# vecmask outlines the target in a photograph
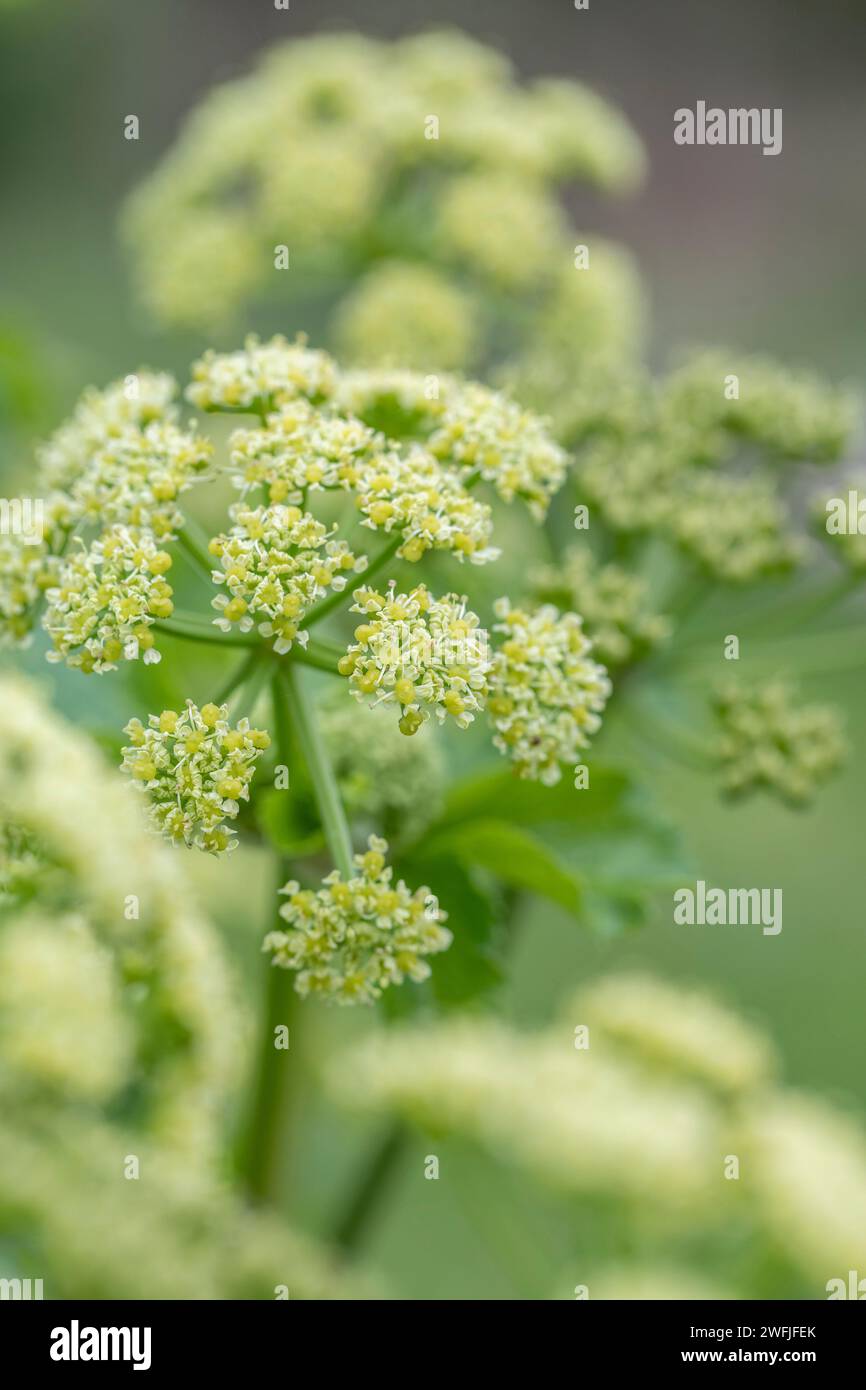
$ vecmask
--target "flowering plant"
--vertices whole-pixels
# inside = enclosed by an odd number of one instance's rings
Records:
[[[66,1207],[127,1236],[82,1266],[86,1292],[154,1292],[184,1224],[201,1233],[173,1264],[172,1295],[265,1296],[291,1282],[294,1296],[363,1296],[372,1286],[248,1204],[278,1200],[305,1038],[317,1036],[316,998],[389,1024],[321,1068],[340,1104],[391,1117],[379,1152],[328,1235],[355,1248],[410,1127],[468,1137],[575,1203],[615,1205],[596,1287],[695,1289],[694,1240],[713,1252],[712,1292],[763,1293],[726,1246],[726,1226],[767,1252],[767,1288],[810,1292],[810,1274],[855,1260],[865,1223],[866,1157],[857,1127],[781,1089],[766,1040],[709,1000],[644,979],[602,982],[567,1007],[598,1041],[579,1075],[559,1022],[530,1037],[483,1016],[507,978],[522,907],[538,898],[606,937],[643,921],[656,891],[680,880],[681,849],[633,769],[667,753],[715,776],[728,797],[765,792],[802,807],[844,757],[834,709],[804,704],[777,675],[777,636],[848,604],[864,573],[859,548],[841,536],[830,580],[791,500],[793,475],[810,480],[842,456],[858,419],[851,394],[759,359],[703,352],[657,381],[637,363],[642,299],[629,258],[595,237],[576,246],[556,189],[575,175],[622,190],[641,173],[641,147],[623,119],[574,83],[519,85],[498,55],[451,34],[382,45],[346,36],[276,50],[257,73],[214,93],[125,213],[140,292],[157,318],[221,333],[259,295],[295,316],[280,255],[289,250],[326,302],[330,351],[280,334],[202,353],[182,393],[171,374],[141,369],[84,396],[38,454],[41,535],[0,534],[0,639],[11,649],[41,643],[60,680],[121,684],[124,713],[102,737],[127,785],[23,683],[3,683],[10,746],[0,759],[0,1086],[23,1115],[0,1145],[0,1196],[36,1228],[42,1251],[80,1250],[81,1229]],[[177,862],[182,847],[228,876],[231,861],[274,861],[266,918],[250,947],[266,964],[264,1016],[251,1048],[216,935],[196,911]],[[724,681],[699,707],[682,677],[724,658],[738,638],[762,637],[749,682]],[[136,1210],[98,1200],[120,1152],[160,1174]],[[754,1159],[749,1179],[724,1211],[714,1203],[720,1153],[739,1144]],[[813,1156],[836,1171],[852,1230],[815,1191]],[[623,1222],[640,1232],[646,1258],[625,1272],[617,1263]],[[235,1135],[231,1192],[213,1229],[204,1218],[223,1194],[227,1122]],[[140,1267],[136,1252],[152,1227],[160,1259]],[[756,612],[741,597],[770,588],[778,596]],[[44,1199],[62,1175],[73,1202]],[[634,1212],[652,1201],[655,1225]]]

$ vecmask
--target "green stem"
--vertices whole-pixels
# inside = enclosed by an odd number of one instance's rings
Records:
[[[375,557],[359,577],[365,584],[383,568],[393,558],[403,542],[402,533],[396,533],[389,542]],[[349,591],[348,589],[333,592],[306,615],[301,624],[302,627],[312,627],[343,603]]]
[[[273,1201],[283,1178],[283,1142],[291,1092],[296,1076],[297,1066],[288,1062],[293,1046],[291,1026],[288,1053],[274,1047],[275,1029],[297,1014],[297,997],[290,972],[269,964],[264,1026],[261,1036],[252,1103],[239,1158],[247,1191],[252,1201]],[[319,730],[307,705],[297,664],[291,661],[279,664],[273,679],[274,721],[278,758],[289,767],[291,760],[291,732],[286,707],[312,783],[331,856],[345,880],[352,876],[352,844],[337,785]],[[291,876],[288,861],[279,860],[279,887]]]
[[[296,646],[292,648],[290,660],[333,674],[338,674],[337,662],[345,653],[343,649],[333,644],[311,640],[306,647]]]
[[[391,1124],[375,1147],[361,1174],[360,1179],[335,1227],[333,1237],[335,1244],[347,1252],[356,1250],[362,1241],[371,1220],[384,1195],[385,1189],[409,1146],[410,1136],[402,1121],[396,1120]]]
[[[251,652],[250,656],[234,674],[215,703],[221,705],[231,700],[229,713],[233,719],[245,715],[251,718],[263,687],[273,675],[273,666],[270,652],[263,648]]]
[[[155,625],[157,630],[182,639],[226,647],[259,647],[262,641],[254,632],[244,633],[237,631],[222,633],[210,623],[203,620],[198,615],[181,610],[175,610],[170,618],[159,620]]]
[[[238,1151],[238,1164],[248,1196],[256,1203],[275,1202],[285,1175],[283,1141],[298,1072],[296,1038],[299,1000],[291,973],[273,965],[269,959],[265,968],[265,998],[258,1053],[249,1111]],[[279,678],[275,673],[273,677],[273,719],[278,757],[287,767],[291,762],[290,729]],[[291,863],[281,855],[277,861],[277,891],[285,884],[291,873]],[[289,1049],[276,1048],[276,1029],[282,1025],[289,1029]],[[275,927],[284,926],[277,907],[275,911]]]
[[[412,1135],[405,1121],[400,1117],[393,1119],[380,1138],[354,1185],[334,1230],[333,1238],[335,1243],[347,1251],[356,1251],[367,1233],[371,1219],[380,1207],[396,1170],[412,1144]],[[508,949],[512,949],[516,937],[513,922],[520,894],[508,889],[507,899],[511,928],[507,942]]]
[[[253,650],[235,669],[215,698],[214,703],[220,706],[228,702],[232,695],[242,687],[259,665],[260,653]]]
[[[265,1000],[251,1105],[239,1155],[239,1164],[248,1196],[255,1203],[274,1203],[286,1178],[283,1148],[291,1100],[298,1072],[296,1038],[299,997],[294,989],[294,978],[291,973],[274,965],[269,958],[265,968]],[[277,888],[281,888],[290,875],[290,864],[281,856],[277,862]],[[283,1026],[288,1029],[288,1049],[276,1047],[277,1029]],[[274,925],[280,929],[285,924],[278,915]]]
[[[202,529],[190,518],[185,518],[184,522],[178,532],[178,541],[189,557],[206,578],[209,584],[212,583],[212,577],[215,567],[214,562],[207,549],[207,539]]]
[[[781,634],[786,634],[797,628],[804,627],[814,618],[832,607],[845,598],[862,583],[862,576],[852,573],[845,573],[832,581],[822,589],[808,596],[804,603],[792,605],[786,609],[780,606],[776,612],[770,612],[769,617],[772,627],[770,635],[776,637]],[[757,616],[759,624],[762,616],[758,614]]]
[[[303,690],[300,674],[294,663],[287,663],[281,669],[281,677],[297,738],[309,773],[331,857],[345,881],[353,877],[353,854],[350,831],[334,773],[319,729],[308,706]]]

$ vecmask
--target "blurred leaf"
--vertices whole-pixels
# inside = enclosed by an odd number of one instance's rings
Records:
[[[611,829],[591,837],[575,836],[569,827],[560,825],[546,829],[546,838],[559,859],[583,878],[586,890],[584,904],[585,915],[593,930],[606,937],[643,925],[654,900],[661,894],[671,892],[694,875],[684,855],[679,831],[661,817],[648,798],[640,797],[636,799],[634,821],[620,829]]]
[[[450,828],[466,820],[491,817],[507,819],[510,824],[526,826],[548,822],[565,821],[583,826],[590,831],[627,817],[631,783],[626,774],[618,769],[594,766],[590,770],[590,786],[584,790],[575,789],[570,779],[564,778],[552,788],[519,777],[507,769],[497,769],[474,775],[456,784],[449,792],[442,815],[436,825],[428,829],[428,836],[440,828]]]
[[[614,893],[588,886],[585,893],[584,902],[585,917],[594,934],[605,939],[612,939],[620,936],[625,932],[642,926],[646,918],[647,904],[642,894]]]
[[[471,872],[449,857],[438,857],[434,855],[414,861],[407,873],[414,881],[421,877],[430,884],[448,915],[447,925],[453,934],[453,943],[446,952],[431,959],[433,996],[444,1007],[464,1005],[500,984],[504,973],[495,943],[497,915],[492,899],[473,879]]]
[[[302,822],[298,813],[299,805],[298,799],[284,790],[270,788],[259,791],[255,799],[255,811],[258,827],[271,844],[283,854],[298,858],[318,853],[324,848],[325,840],[323,832],[319,830],[311,832],[309,826]]]
[[[574,915],[579,917],[581,910],[582,879],[558,859],[543,842],[511,822],[492,820],[474,820],[442,832],[430,842],[434,852],[448,852],[465,865],[473,864],[488,870],[501,881],[514,887],[534,892],[558,904]]]

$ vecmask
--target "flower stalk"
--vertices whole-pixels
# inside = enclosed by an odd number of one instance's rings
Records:
[[[347,882],[353,876],[353,852],[349,827],[334,773],[319,729],[313,717],[305,697],[299,673],[291,662],[282,667],[280,684],[285,695],[298,742],[308,770],[330,854],[335,866]]]

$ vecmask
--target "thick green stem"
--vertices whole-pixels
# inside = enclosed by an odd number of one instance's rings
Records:
[[[274,1203],[286,1178],[284,1144],[293,1093],[296,1087],[298,1067],[296,1022],[299,1000],[294,988],[294,977],[290,972],[275,966],[268,960],[265,969],[265,998],[254,1083],[249,1115],[239,1153],[239,1163],[248,1197],[256,1203]],[[277,887],[281,888],[290,875],[290,865],[282,857],[278,860]],[[282,919],[277,916],[275,926],[283,927]],[[288,1046],[277,1046],[284,1038]]]
[[[336,780],[321,734],[306,700],[299,671],[294,663],[288,663],[281,668],[281,681],[286,694],[295,731],[309,774],[330,853],[335,865],[346,881],[353,875],[353,852],[349,828]]]
[[[298,1063],[295,1022],[299,1003],[291,973],[274,966],[269,959],[265,968],[265,998],[258,1053],[249,1112],[239,1147],[238,1164],[248,1196],[255,1202],[273,1202],[278,1194],[281,1179],[285,1179],[283,1147],[292,1093],[296,1086]],[[287,767],[291,759],[291,736],[282,687],[278,674],[273,675],[273,719],[277,756]],[[281,855],[277,861],[275,888],[278,892],[290,877],[291,864]],[[278,1029],[288,1028],[288,1047],[277,1047]],[[276,928],[283,927],[278,898],[274,912]]]
[[[250,1113],[238,1159],[249,1197],[256,1202],[273,1201],[284,1178],[283,1154],[290,1099],[297,1082],[296,1030],[290,1022],[297,1016],[297,999],[291,973],[269,964],[267,971],[266,1004]],[[297,665],[289,660],[278,667],[273,679],[274,721],[278,758],[289,767],[291,760],[290,722],[309,772],[333,863],[347,880],[352,874],[352,844],[337,785],[319,732],[306,701]],[[289,1050],[279,1049],[275,1044],[280,1025],[289,1027]],[[290,864],[281,858],[278,873],[280,888],[290,876]]]
[[[390,1125],[375,1147],[334,1229],[333,1242],[347,1252],[357,1249],[383,1197],[387,1186],[409,1145],[409,1134],[402,1121],[397,1120]]]

